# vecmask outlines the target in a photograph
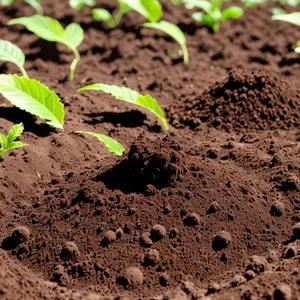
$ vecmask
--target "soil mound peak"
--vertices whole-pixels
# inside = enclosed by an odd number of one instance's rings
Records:
[[[115,165],[97,176],[96,180],[104,183],[108,189],[115,190],[120,190],[125,193],[135,192],[138,193],[151,193],[151,189],[161,189],[161,188],[174,186],[176,181],[181,180],[180,176],[186,172],[186,168],[184,162],[184,155],[179,145],[173,142],[167,137],[154,141],[150,141],[140,136],[132,145],[127,155]]]
[[[208,123],[217,128],[228,131],[234,130],[239,131],[243,129],[265,130],[266,129],[285,129],[298,127],[300,118],[299,112],[300,108],[300,98],[294,91],[290,89],[287,83],[263,71],[248,72],[232,69],[222,82],[216,82],[210,89],[206,91],[199,97],[192,101],[187,100],[183,111],[179,114],[180,122],[194,129],[200,126],[202,122]],[[189,114],[185,114],[188,110]]]

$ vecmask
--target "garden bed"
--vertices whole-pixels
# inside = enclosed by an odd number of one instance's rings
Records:
[[[126,15],[117,29],[109,29],[103,24],[92,20],[89,7],[77,12],[69,7],[67,1],[52,0],[43,2],[45,13],[65,24],[79,22],[85,31],[85,40],[79,48],[81,58],[74,81],[68,81],[69,66],[73,57],[63,46],[41,40],[20,26],[6,26],[9,19],[33,14],[32,7],[21,3],[0,10],[0,37],[18,45],[26,55],[26,68],[30,77],[41,81],[58,94],[65,106],[66,117],[64,131],[52,129],[31,115],[10,105],[4,98],[0,97],[0,132],[5,132],[15,123],[24,122],[25,131],[21,139],[27,146],[11,152],[0,163],[1,258],[0,289],[3,299],[99,299],[103,296],[127,295],[131,299],[149,298],[165,294],[172,299],[274,299],[299,299],[299,232],[292,228],[299,222],[300,178],[300,57],[293,50],[300,35],[300,29],[287,23],[271,21],[270,5],[247,9],[243,17],[226,22],[217,34],[192,20],[190,10],[164,3],[164,18],[177,24],[186,33],[191,64],[183,65],[181,57],[169,57],[166,51],[178,52],[178,44],[161,33],[139,26],[145,20],[132,12]],[[75,92],[79,87],[97,82],[126,86],[143,94],[149,93],[160,103],[170,124],[170,130],[166,132],[152,115],[129,104],[124,104],[101,92]],[[75,134],[76,129],[107,134],[124,144],[127,153],[120,157],[112,156],[102,144],[89,137]],[[18,73],[17,66],[1,63],[0,72],[8,74]],[[291,298],[275,298],[282,292],[289,293],[289,288],[293,291]],[[100,2],[108,9],[113,9],[115,4],[108,0]]]

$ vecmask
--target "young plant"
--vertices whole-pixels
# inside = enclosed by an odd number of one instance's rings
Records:
[[[76,10],[80,11],[82,9],[86,6],[92,6],[96,5],[96,0],[69,0],[69,3],[70,7],[71,7]]]
[[[233,6],[223,9],[222,8],[223,3],[227,0],[184,0],[183,1],[189,9],[196,7],[203,10],[203,12],[196,12],[192,14],[192,18],[197,21],[200,22],[213,29],[214,32],[220,31],[219,30],[221,23],[225,23],[229,19],[235,19],[241,17],[244,13],[243,9],[237,6]]]
[[[82,42],[84,38],[84,34],[83,30],[79,24],[74,23],[70,24],[64,29],[60,23],[56,20],[52,18],[38,15],[34,15],[29,17],[23,17],[14,19],[8,22],[8,25],[16,25],[14,24],[24,25],[28,30],[32,32],[39,37],[48,41],[53,42],[57,42],[65,45],[75,54],[75,58],[71,64],[70,69],[69,79],[73,81],[76,67],[80,59],[80,55],[77,49]]]
[[[41,5],[40,0],[24,0],[27,4],[31,5],[37,12],[38,14],[43,15],[43,9]],[[14,4],[15,0],[0,0],[0,6],[9,6]]]
[[[155,22],[151,23],[151,22],[143,24],[144,28],[145,27],[156,29],[161,31],[167,34],[177,41],[177,43],[181,46],[184,61],[185,65],[189,63],[189,55],[188,50],[186,44],[186,38],[184,34],[178,26],[172,23],[165,21],[161,21],[159,22]]]
[[[156,0],[118,0],[120,8],[117,14],[115,20],[108,10],[100,9],[94,9],[92,12],[94,19],[98,21],[105,21],[112,28],[116,27],[119,23],[121,18],[126,12],[130,11],[134,11],[138,13],[150,21],[142,25],[142,26],[151,28],[156,29],[165,33],[169,35],[178,42],[181,47],[184,58],[184,63],[188,65],[189,59],[188,50],[186,44],[186,39],[184,34],[180,28],[176,25],[172,23],[165,21],[159,21],[163,15],[162,7],[160,3]]]
[[[37,116],[46,121],[47,124],[56,128],[63,129],[64,115],[64,107],[59,98],[55,93],[43,84],[36,80],[25,77],[20,77],[17,75],[0,75],[0,94],[15,106],[27,112]]]
[[[6,136],[0,133],[0,159],[2,159],[4,153],[9,150],[14,149],[16,149],[25,146],[21,141],[16,141],[21,135],[23,133],[24,129],[24,127],[22,123],[18,124],[16,124],[13,126],[12,127]]]
[[[81,131],[77,131],[75,132],[79,134],[83,134],[90,135],[96,137],[99,141],[104,143],[108,151],[112,153],[113,154],[120,156],[123,155],[123,154],[125,150],[123,146],[116,140],[106,135],[93,132]]]
[[[17,46],[10,42],[5,40],[0,40],[0,61],[9,62],[14,64],[17,65],[23,75],[23,76],[28,77],[27,73],[24,67],[25,60],[25,56],[21,49]]]
[[[125,87],[120,87],[115,85],[111,85],[99,83],[98,84],[94,84],[86,86],[82,88],[78,89],[78,91],[95,90],[102,91],[113,96],[118,100],[125,101],[142,107],[148,110],[154,114],[160,119],[163,124],[165,129],[168,130],[168,124],[165,118],[162,110],[156,100],[148,94],[144,96],[135,91]]]
[[[294,13],[286,14],[280,14],[274,15],[272,16],[272,20],[275,20],[282,21],[290,23],[294,25],[300,26],[300,12],[292,12]],[[296,44],[295,52],[300,54],[300,42],[299,40]]]

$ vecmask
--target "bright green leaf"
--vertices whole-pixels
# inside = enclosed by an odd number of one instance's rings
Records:
[[[288,14],[284,14],[276,15],[272,16],[272,20],[284,21],[295,25],[300,26],[300,12],[295,12]]]
[[[40,0],[24,0],[27,4],[31,5],[37,12],[38,14],[43,15],[43,9],[41,5]]]
[[[99,21],[105,21],[111,29],[112,28],[116,27],[116,25],[112,15],[111,14],[108,10],[100,8],[97,8],[92,10],[92,13],[94,20]]]
[[[80,134],[84,134],[91,135],[95,137],[99,140],[104,143],[108,150],[110,152],[116,155],[120,155],[119,156],[123,155],[123,154],[125,150],[123,146],[116,140],[106,135],[93,132],[80,131],[76,131],[76,133]]]
[[[82,9],[86,6],[92,6],[96,5],[96,0],[69,0],[69,4],[73,9],[78,10],[78,11]]]
[[[0,6],[10,6],[10,5],[14,4],[15,0],[0,0]]]
[[[156,100],[149,95],[144,96],[135,91],[125,87],[119,87],[114,85],[110,85],[99,83],[101,84],[94,84],[86,86],[77,91],[96,90],[102,91],[115,97],[116,99],[125,101],[133,104],[138,105],[150,111],[156,115],[162,122],[165,128],[168,129],[168,124],[165,118],[162,110]]]
[[[10,130],[7,136],[5,136],[2,134],[0,134],[0,147],[1,145],[0,152],[0,158],[2,158],[4,153],[9,150],[19,148],[24,146],[26,145],[19,141],[15,141],[16,139],[20,137],[24,130],[24,127],[22,123],[18,124],[15,124]]]
[[[161,4],[156,0],[119,0],[120,6],[122,5],[120,4],[125,4],[133,10],[140,14],[146,18],[151,22],[155,22],[159,20],[162,16],[163,14]]]
[[[59,98],[55,93],[43,84],[36,80],[24,77],[20,77],[16,75],[0,75],[0,94],[10,102],[17,107],[43,119],[51,126],[62,129],[64,120],[64,107]]]
[[[184,63],[188,65],[189,60],[189,56],[186,44],[186,38],[184,34],[178,26],[172,23],[165,21],[161,21],[157,23],[146,23],[142,25],[145,27],[156,29],[161,31],[167,34],[173,38],[178,42],[182,49],[184,58]]]
[[[212,3],[210,1],[202,0],[184,0],[184,2],[188,7],[189,9],[195,7],[199,8],[203,10],[207,13],[213,8]]]
[[[0,60],[5,62],[9,62],[13,63],[18,66],[21,71],[23,75],[27,77],[27,74],[24,68],[25,58],[25,56],[21,49],[17,46],[8,41],[2,40],[0,40]]]
[[[244,10],[241,8],[237,6],[232,6],[227,8],[222,11],[222,21],[223,23],[227,22],[228,19],[235,19],[240,17],[244,14]]]
[[[56,42],[61,43],[65,45],[74,52],[75,58],[72,63],[70,67],[70,80],[74,79],[74,73],[77,65],[80,59],[80,55],[77,48],[82,42],[84,38],[84,34],[83,30],[79,24],[74,23],[70,24],[64,29],[60,23],[56,20],[49,17],[38,15],[34,15],[29,17],[23,17],[14,19],[8,22],[8,25],[13,25],[17,24],[25,26],[28,30],[32,32],[41,38],[51,42]]]

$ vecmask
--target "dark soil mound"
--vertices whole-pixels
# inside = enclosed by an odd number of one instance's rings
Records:
[[[299,127],[300,117],[300,97],[293,92],[285,82],[262,71],[258,71],[250,73],[233,70],[231,70],[226,78],[221,83],[217,82],[213,87],[194,100],[187,100],[178,116],[174,117],[172,121],[175,126],[179,123],[189,126],[194,129],[200,126],[202,122],[211,124],[212,126],[229,131],[233,130],[250,129],[262,130],[269,129],[285,129]]]
[[[170,186],[174,186],[175,182],[180,179],[180,175],[185,173],[186,170],[183,163],[184,158],[179,145],[171,142],[166,137],[161,144],[160,141],[156,141],[150,142],[140,137],[132,146],[127,156],[114,166],[98,176],[97,176],[96,180],[104,182],[107,188],[114,190],[118,189],[126,193],[134,192],[151,194],[151,188],[157,188],[159,189]]]
[[[245,171],[234,168],[229,162],[214,158],[189,156],[181,151],[178,145],[166,138],[153,140],[138,138],[131,148],[126,158],[120,161],[115,161],[111,171],[102,171],[96,168],[77,174],[69,174],[62,180],[54,180],[43,196],[23,211],[14,221],[19,227],[10,233],[12,238],[17,230],[29,231],[25,238],[5,250],[21,259],[28,268],[42,272],[45,279],[73,289],[86,289],[92,285],[97,286],[96,291],[108,291],[113,294],[128,291],[133,295],[142,297],[155,295],[165,290],[174,288],[189,278],[199,285],[221,277],[229,271],[241,267],[249,255],[259,252],[265,252],[269,248],[275,246],[282,237],[278,222],[270,213],[274,195],[269,184],[258,178],[254,178]],[[270,198],[265,196],[267,190]]]

